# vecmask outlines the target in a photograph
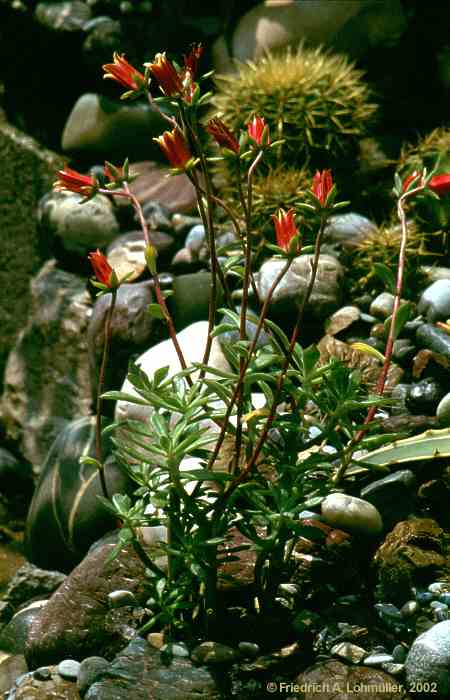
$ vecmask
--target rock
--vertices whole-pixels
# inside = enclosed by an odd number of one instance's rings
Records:
[[[416,479],[413,473],[409,470],[400,470],[380,479],[375,480],[361,490],[361,497],[376,507],[380,514],[385,528],[390,529],[400,519],[405,519],[413,511],[415,500],[415,493]]]
[[[419,691],[424,691],[437,694],[436,697],[448,697],[450,693],[450,678],[449,674],[450,660],[450,621],[443,621],[435,625],[414,640],[405,662],[406,677],[409,687],[414,687]]]
[[[450,335],[444,331],[431,324],[423,324],[417,329],[416,336],[417,343],[420,347],[424,347],[444,356],[448,360],[450,360]]]
[[[9,451],[0,447],[0,503],[5,503],[5,506],[12,519],[15,517],[23,517],[25,514],[34,489],[31,466],[25,459],[19,459]]]
[[[320,254],[316,279],[311,296],[305,310],[306,317],[318,321],[324,319],[339,306],[342,292],[341,288],[343,269],[337,259],[330,255]],[[295,315],[304,297],[310,279],[312,255],[303,255],[294,259],[292,265],[275,290],[269,308],[276,315],[287,316],[295,322]],[[256,285],[261,302],[265,301],[271,286],[284,265],[284,261],[273,258],[264,263],[256,277]]]
[[[237,658],[238,654],[234,649],[226,645],[212,641],[206,641],[192,649],[191,658],[194,663],[201,665],[211,665],[232,664]]]
[[[5,373],[5,388],[0,405],[1,417],[9,436],[17,442],[22,453],[32,464],[34,471],[38,473],[48,449],[57,435],[67,422],[78,416],[89,415],[91,404],[91,386],[87,352],[86,333],[90,299],[85,287],[85,280],[59,269],[54,260],[47,262],[31,283],[31,302],[28,321],[9,356]]]
[[[117,235],[119,231],[119,226],[110,200],[104,195],[98,194],[93,198],[81,204],[83,196],[69,192],[53,192],[47,194],[40,203],[39,210],[39,221],[47,239],[53,239],[52,252],[59,258],[63,259],[69,255],[84,257],[89,251],[107,246]]]
[[[61,677],[54,666],[48,668],[49,676],[43,679],[37,678],[31,672],[19,677],[16,681],[15,686],[7,697],[7,700],[32,700],[36,699],[43,700],[81,700],[75,683],[70,680],[66,680]]]
[[[368,535],[377,535],[382,531],[383,525],[380,514],[376,508],[371,504],[368,501],[341,493],[333,493],[328,496],[322,501],[321,508],[323,519],[329,525],[356,533]]]
[[[356,664],[362,661],[367,655],[367,651],[363,648],[357,645],[353,644],[349,642],[341,642],[333,646],[330,651],[331,654],[339,657],[345,661]]]
[[[331,661],[319,662],[299,675],[293,682],[294,687],[302,688],[300,697],[304,700],[353,700],[364,692],[368,693],[371,700],[410,700],[410,696],[406,692],[403,684],[380,670],[363,666],[349,666],[339,661]],[[298,700],[299,694],[285,696],[287,700]],[[291,691],[288,686],[286,692]]]
[[[82,48],[83,57],[88,65],[94,70],[98,71],[98,67],[111,61],[112,54],[119,46],[123,46],[123,35],[120,22],[112,19],[106,16],[98,16],[84,23],[83,29],[86,35]]]
[[[81,696],[84,697],[84,696],[91,685],[101,678],[102,674],[109,668],[109,662],[102,657],[95,656],[91,656],[84,659],[80,664],[77,681],[77,688]]]
[[[123,279],[127,275],[131,275],[127,279],[128,282],[132,282],[140,277],[147,269],[145,258],[145,250],[146,244],[142,231],[136,231],[127,233],[114,239],[113,243],[107,248],[107,256],[109,264],[113,267],[119,279]],[[168,234],[158,231],[150,231],[152,243],[158,254],[158,266],[163,265],[174,246],[174,238]]]
[[[26,563],[18,570],[9,583],[5,593],[2,597],[3,601],[8,602],[15,608],[38,596],[42,597],[54,592],[65,579],[65,575],[57,571],[44,570],[37,567],[30,563]]]
[[[124,642],[117,634],[108,631],[108,613],[107,600],[108,594],[118,589],[125,588],[134,594],[139,604],[144,604],[148,596],[143,564],[130,548],[124,548],[113,561],[108,561],[114,545],[108,544],[94,549],[84,559],[69,575],[32,624],[28,637],[25,655],[31,668],[52,663],[58,663],[62,658],[69,657],[80,660],[92,654],[109,655],[118,651]]]
[[[391,4],[384,2],[378,3],[375,10],[366,2],[342,2],[332,5],[324,0],[312,3],[283,2],[267,2],[256,5],[242,17],[238,23],[232,39],[232,57],[241,61],[259,59],[267,50],[278,50],[284,47],[298,45],[302,40],[314,44],[334,45],[339,49],[343,44],[347,50],[358,53],[369,45],[378,43],[383,38],[403,30],[406,22],[399,3],[395,2]],[[355,22],[350,23],[353,17]]]
[[[108,602],[111,608],[119,608],[125,606],[137,606],[137,601],[133,593],[127,590],[123,590],[119,589],[112,592],[108,594]]]
[[[88,5],[83,2],[75,0],[75,1],[56,2],[54,5],[47,2],[41,2],[36,5],[34,16],[38,23],[53,31],[66,32],[78,32],[82,30],[85,24],[91,17],[91,11]]]
[[[355,248],[367,238],[376,234],[378,230],[377,225],[367,218],[359,214],[352,212],[334,215],[330,218],[325,228],[324,235],[324,242],[335,244],[341,247],[346,251],[351,251]]]
[[[205,230],[203,224],[199,224],[192,227],[189,232],[185,240],[184,247],[190,250],[194,254],[198,255],[204,244],[206,235]]]
[[[441,279],[434,282],[423,291],[418,303],[418,313],[425,317],[428,323],[434,323],[437,321],[446,321],[450,314],[450,279]]]
[[[160,652],[151,647],[144,639],[136,638],[111,663],[104,678],[94,683],[85,696],[85,700],[127,700],[131,697],[135,700],[218,700],[221,696],[210,673],[205,668],[196,668],[186,658],[174,657],[169,665],[162,662]]]
[[[402,617],[407,618],[412,616],[419,611],[419,604],[417,601],[411,600],[409,601],[408,601],[401,607],[400,612],[402,616]]]
[[[69,680],[76,681],[78,677],[80,667],[80,663],[78,661],[71,659],[65,659],[59,663],[57,667],[57,671],[62,678]]]
[[[395,296],[388,292],[383,292],[376,297],[372,302],[370,306],[369,312],[374,316],[383,320],[388,318],[392,314]]]
[[[14,303],[11,303],[11,294],[0,294],[0,384],[2,384],[7,355],[13,346],[18,333],[25,325],[31,302],[29,284],[44,260],[40,244],[35,213],[39,200],[51,186],[57,169],[63,167],[63,161],[58,155],[41,147],[37,142],[4,121],[0,116],[0,159],[2,163],[2,196],[0,200],[0,219],[2,223],[2,253],[0,265],[0,287],[4,290],[11,289],[12,270],[14,277],[13,285]]]
[[[386,663],[392,663],[393,659],[392,655],[383,653],[378,653],[376,654],[374,653],[367,656],[364,660],[364,666],[372,666],[376,667]]]
[[[94,93],[85,93],[78,98],[68,117],[62,134],[61,145],[63,151],[80,154],[89,154],[96,157],[105,156],[115,163],[126,157],[134,158],[159,154],[159,149],[152,141],[152,136],[157,136],[162,132],[166,125],[161,116],[146,104],[131,105],[109,99]]]
[[[241,641],[238,645],[238,649],[243,656],[249,658],[254,658],[260,653],[260,649],[259,645],[253,642]]]
[[[434,266],[422,266],[421,269],[428,279],[430,284],[439,280],[450,280],[450,268],[446,267]]]
[[[326,330],[327,334],[333,336],[348,328],[355,322],[359,320],[361,313],[358,307],[354,306],[345,306],[337,310],[326,322]]]
[[[180,370],[180,364],[171,340],[169,339],[158,344],[151,348],[137,359],[136,363],[150,378],[159,367],[169,366],[169,376]],[[178,334],[178,341],[183,352],[187,364],[202,361],[209,323],[203,320],[187,327]],[[136,405],[128,402],[118,401],[116,408],[116,420],[124,420],[128,418],[140,420],[145,420],[151,411],[150,407]],[[214,337],[210,358],[210,366],[227,371],[230,369],[221,349],[218,339]],[[136,391],[127,379],[121,389],[125,393],[136,395]]]
[[[436,415],[439,421],[439,424],[444,427],[450,426],[450,392],[445,394],[439,403],[436,410]]]
[[[49,569],[60,568],[65,572],[69,571],[80,562],[92,543],[102,535],[115,527],[115,517],[99,505],[97,496],[102,494],[98,471],[92,464],[80,465],[79,460],[82,455],[95,457],[95,418],[87,417],[69,423],[54,442],[44,463],[27,518],[25,544],[28,557],[36,565]],[[130,487],[129,479],[111,456],[111,443],[109,435],[103,438],[103,455],[105,467],[105,479],[110,494],[127,492]],[[42,538],[42,532],[46,532],[48,537]]]
[[[173,284],[173,295],[169,301],[175,326],[177,330],[181,330],[194,323],[201,321],[207,320],[208,316],[209,302],[211,294],[211,272],[200,271],[198,272],[175,276]],[[220,308],[223,297],[219,284],[218,305]]]
[[[33,623],[47,603],[47,600],[38,600],[21,609],[15,614],[7,625],[3,627],[0,633],[0,650],[16,655],[20,655],[24,653],[25,646],[29,635],[30,629]]]
[[[0,694],[5,693],[11,689],[16,679],[27,672],[28,668],[25,659],[23,655],[18,655],[4,654],[0,653]]]
[[[133,163],[132,171],[140,174],[130,185],[130,190],[136,196],[143,206],[149,201],[157,202],[166,207],[169,212],[174,213],[189,214],[196,211],[197,199],[193,186],[185,174],[168,177],[169,173],[169,168],[150,161]]]
[[[122,385],[127,374],[129,361],[132,354],[141,353],[150,345],[152,340],[154,344],[162,332],[162,324],[150,316],[148,309],[149,304],[154,301],[150,281],[138,283],[121,285],[117,293],[115,306],[111,322],[111,339],[110,358],[114,358],[107,366],[105,376],[105,387],[104,391],[115,390]],[[97,299],[93,307],[87,331],[87,340],[93,395],[96,395],[98,378],[101,365],[104,343],[105,318],[111,303],[111,295],[103,295]],[[111,402],[104,402],[104,410],[106,414],[112,413],[115,405]]]
[[[437,379],[430,377],[424,379],[419,382],[411,384],[410,389],[406,397],[405,402],[407,408],[412,414],[425,415],[434,415],[441,400],[445,394],[445,390]]]
[[[409,599],[411,587],[425,580],[436,580],[439,576],[442,580],[449,581],[448,574],[450,559],[446,549],[444,532],[434,520],[425,518],[417,518],[399,522],[387,536],[375,555],[373,563],[378,579],[381,599],[401,603]]]

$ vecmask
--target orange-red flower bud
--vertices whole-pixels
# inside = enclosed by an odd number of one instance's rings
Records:
[[[188,55],[184,55],[184,69],[186,73],[189,72],[192,81],[194,80],[196,75],[199,61],[203,53],[203,48],[201,44],[192,44],[191,49]]]
[[[114,80],[129,90],[138,92],[145,83],[145,78],[143,74],[135,69],[124,57],[124,55],[120,55],[116,52],[113,53],[113,63],[103,65],[102,67],[105,72],[104,78],[109,78]]]
[[[439,196],[443,196],[450,193],[450,173],[446,173],[433,176],[428,183],[428,187],[436,194]]]
[[[261,146],[270,145],[270,140],[269,131],[264,119],[262,117],[255,115],[252,121],[247,125],[248,135],[257,145]]]
[[[240,144],[228,128],[221,119],[215,117],[209,121],[206,127],[206,131],[215,139],[219,146],[228,148],[238,154],[240,151]]]
[[[58,178],[53,185],[54,191],[61,191],[65,190],[80,194],[84,196],[90,196],[97,188],[97,183],[91,176],[83,175],[72,169],[66,166],[64,170],[57,171]]]
[[[154,139],[159,145],[164,154],[170,163],[174,168],[184,168],[189,160],[191,159],[191,154],[188,146],[181,132],[177,127],[170,132],[166,131],[159,137]]]
[[[96,252],[92,252],[87,256],[92,266],[95,275],[98,281],[110,288],[112,287],[112,278],[113,270],[104,254],[97,248]]]
[[[157,81],[163,93],[167,96],[182,95],[184,90],[183,89],[182,77],[178,73],[173,64],[166,56],[165,52],[156,54],[154,62],[146,64],[153,76]]]
[[[280,208],[277,214],[272,215],[275,228],[277,245],[287,253],[289,250],[291,241],[293,237],[298,235],[299,232],[295,224],[294,217],[294,211],[291,207],[287,212]]]
[[[403,193],[407,191],[410,185],[420,174],[419,172],[415,170],[408,176],[407,176],[403,182],[403,187],[402,185]]]
[[[323,207],[326,205],[327,199],[329,194],[333,187],[333,181],[332,177],[331,170],[327,169],[329,170],[317,171],[313,178],[311,189],[313,194]]]

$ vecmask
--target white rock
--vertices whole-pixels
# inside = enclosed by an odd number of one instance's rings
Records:
[[[151,379],[158,368],[169,366],[169,376],[172,376],[181,369],[179,360],[172,342],[169,338],[152,347],[137,359],[136,363]],[[195,362],[202,362],[208,330],[208,322],[200,321],[189,326],[177,334],[178,341],[188,366]],[[118,401],[116,408],[115,417],[117,421],[128,419],[145,421],[151,413],[151,408],[134,404],[124,401]],[[231,369],[221,349],[219,341],[215,337],[212,342],[209,366],[226,371]],[[137,393],[127,378],[120,391],[137,396]]]
[[[377,535],[382,531],[383,525],[380,513],[373,505],[362,499],[342,493],[333,493],[325,498],[321,506],[323,519],[329,525],[356,533],[371,535]]]

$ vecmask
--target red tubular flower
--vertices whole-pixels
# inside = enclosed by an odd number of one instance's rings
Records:
[[[145,83],[145,79],[144,75],[135,69],[124,57],[124,55],[120,55],[116,52],[113,53],[113,63],[103,65],[102,67],[105,72],[104,79],[109,78],[114,80],[129,90],[134,91],[138,91]]]
[[[277,245],[286,252],[289,251],[291,240],[300,233],[299,232],[295,224],[294,217],[294,211],[291,207],[287,212],[280,208],[277,214],[272,215],[275,228]]]
[[[247,125],[248,135],[257,145],[261,146],[270,144],[270,139],[269,132],[264,119],[262,117],[255,115],[252,121]],[[263,137],[265,142],[263,145]],[[265,129],[266,131],[265,136],[264,133]]]
[[[153,76],[157,81],[163,93],[167,96],[182,95],[184,91],[183,87],[182,78],[179,74],[170,60],[166,56],[166,52],[156,54],[154,62],[146,64]]]
[[[227,148],[233,151],[238,155],[240,151],[240,144],[228,128],[221,119],[215,117],[210,120],[206,126],[206,130],[215,140],[219,146]]]
[[[92,266],[95,275],[98,281],[103,284],[110,288],[112,287],[112,282],[111,278],[113,273],[113,269],[109,264],[105,255],[101,253],[98,248],[95,253],[94,251],[87,256]]]
[[[432,177],[428,183],[428,188],[432,190],[436,195],[441,196],[446,195],[450,193],[450,173],[446,173],[444,174],[436,175]]]
[[[170,132],[166,131],[159,137],[154,139],[159,145],[164,154],[170,163],[174,168],[184,168],[189,160],[192,158],[187,144],[181,132],[177,127]]]
[[[199,61],[202,55],[204,50],[201,44],[192,44],[191,49],[188,55],[184,55],[184,67],[185,73],[189,73],[191,80],[194,80],[196,75]]]
[[[325,206],[329,194],[333,187],[333,181],[332,177],[331,170],[324,170],[321,172],[317,171],[313,178],[311,189],[313,194],[323,207]]]
[[[65,190],[80,194],[84,196],[90,196],[97,188],[97,183],[91,176],[83,175],[72,169],[66,166],[64,170],[57,171],[58,179],[53,185],[54,191],[61,191]]]

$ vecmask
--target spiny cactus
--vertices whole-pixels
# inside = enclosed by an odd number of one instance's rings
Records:
[[[370,91],[363,79],[363,73],[355,69],[345,56],[328,53],[320,48],[311,49],[300,46],[295,52],[288,50],[280,54],[268,54],[258,61],[238,64],[239,70],[237,75],[218,76],[216,80],[218,91],[213,100],[215,112],[219,111],[226,125],[234,131],[244,128],[254,113],[264,117],[270,128],[272,140],[280,138],[285,140],[282,147],[271,152],[272,165],[284,163],[291,167],[309,165],[313,168],[332,167],[334,161],[354,152],[357,140],[362,136],[377,107],[370,100]]]
[[[367,236],[355,249],[350,255],[350,259],[348,267],[350,284],[357,293],[386,291],[384,281],[376,275],[374,264],[380,263],[388,267],[395,274],[400,246],[401,232],[400,225],[387,225],[380,228]],[[415,299],[417,295],[417,290],[423,288],[426,283],[426,276],[420,267],[430,263],[434,255],[429,253],[426,246],[427,235],[415,224],[410,222],[408,226],[408,239],[406,255],[403,297]]]

